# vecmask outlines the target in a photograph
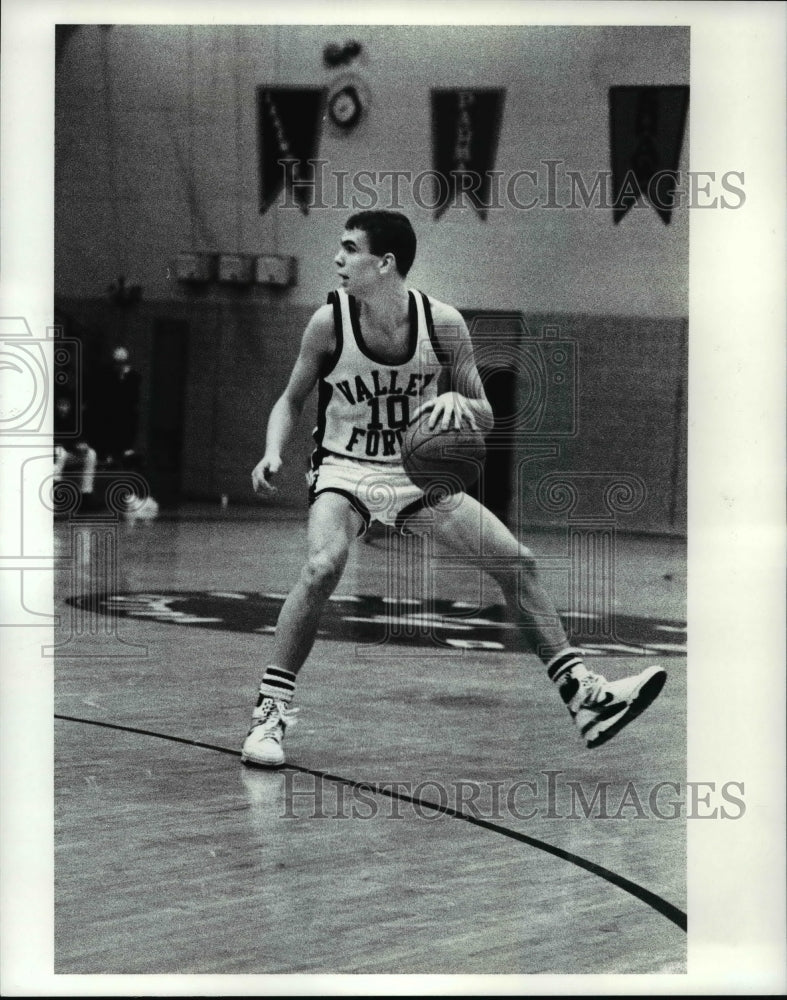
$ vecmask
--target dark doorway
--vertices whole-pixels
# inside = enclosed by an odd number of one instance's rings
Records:
[[[510,431],[516,410],[516,371],[509,369],[488,369],[480,368],[479,372],[494,414],[495,428],[486,436],[487,452],[483,480],[478,482],[472,491],[475,497],[507,524],[512,496],[512,482],[513,448]]]
[[[151,368],[149,439],[146,464],[154,497],[164,506],[176,503],[180,496],[185,392],[188,357],[189,323],[183,320],[159,319],[154,321]]]
[[[516,366],[506,363],[511,359],[504,346],[517,341],[528,332],[522,313],[482,309],[461,309],[462,314],[469,327],[474,344],[479,373],[493,411],[495,424],[493,430],[486,436],[487,454],[483,479],[471,490],[472,495],[490,509],[506,524],[510,523],[513,488],[513,474],[514,454],[513,431],[516,426],[518,382]]]

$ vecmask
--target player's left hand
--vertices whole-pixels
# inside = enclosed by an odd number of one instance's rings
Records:
[[[456,392],[447,392],[438,396],[435,400],[422,404],[415,412],[412,419],[417,419],[422,413],[432,410],[427,426],[431,431],[438,427],[444,431],[454,428],[459,430],[464,422],[473,430],[479,430],[475,413],[470,400],[466,397]]]

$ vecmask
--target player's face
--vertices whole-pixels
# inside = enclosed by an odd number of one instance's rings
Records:
[[[342,234],[339,251],[334,258],[341,284],[350,294],[357,295],[374,286],[380,277],[380,265],[383,258],[371,253],[369,248],[368,235],[362,229],[347,230]]]

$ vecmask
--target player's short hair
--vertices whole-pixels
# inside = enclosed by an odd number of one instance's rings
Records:
[[[397,270],[401,277],[405,277],[409,271],[415,258],[417,242],[415,233],[409,220],[404,214],[388,210],[370,210],[357,213],[348,218],[346,229],[358,229],[364,231],[367,235],[371,254],[379,256],[390,253],[395,257]]]

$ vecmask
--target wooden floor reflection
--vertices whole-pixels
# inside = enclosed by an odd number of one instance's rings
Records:
[[[303,552],[303,524],[295,518],[189,516],[146,523],[106,525],[106,540],[65,519],[56,525],[57,554],[63,558],[55,602],[61,618],[55,689],[56,973],[549,973],[680,972],[685,970],[686,935],[673,918],[603,877],[494,830],[495,826],[547,843],[627,879],[675,910],[685,910],[685,819],[659,818],[648,804],[648,793],[660,782],[685,783],[685,658],[668,656],[669,683],[652,709],[607,746],[585,751],[536,659],[505,651],[459,650],[447,657],[401,646],[373,658],[352,642],[319,638],[298,690],[300,717],[287,742],[290,767],[271,773],[243,768],[237,756],[271,636],[180,624],[160,616],[120,618],[76,611],[68,599],[92,593],[287,592]],[[677,540],[619,539],[616,593],[620,611],[663,619],[683,619],[684,555]],[[393,583],[384,540],[358,545],[339,590],[343,594],[386,594]],[[610,819],[571,815],[571,783],[588,795],[608,781]],[[476,581],[457,574],[442,597],[494,601],[493,587],[479,596]],[[600,656],[592,665],[612,677],[643,668],[644,658]],[[490,820],[489,826],[471,824],[406,799],[431,800]],[[529,539],[537,553],[554,556],[565,544],[559,532]],[[617,807],[626,787],[633,784],[647,815]],[[372,793],[365,785],[398,784],[404,798]]]

